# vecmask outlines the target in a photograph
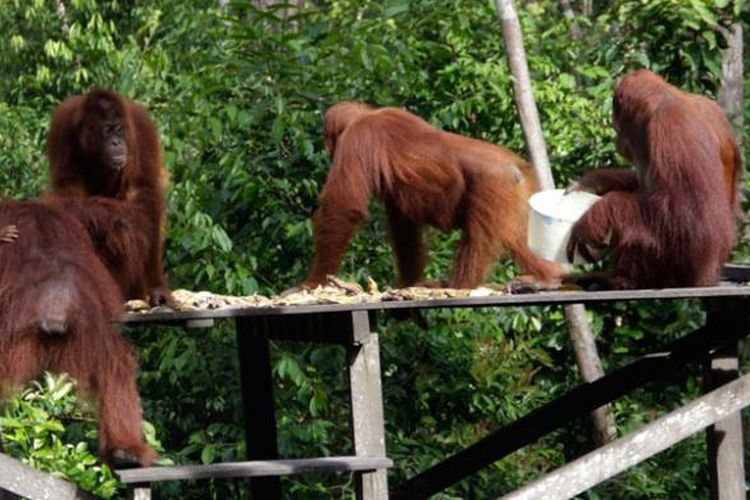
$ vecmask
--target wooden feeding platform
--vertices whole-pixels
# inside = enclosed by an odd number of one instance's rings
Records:
[[[273,499],[281,497],[280,475],[338,472],[354,473],[358,499],[427,498],[566,424],[646,384],[668,376],[692,362],[707,363],[706,396],[692,406],[679,409],[684,415],[646,425],[648,439],[626,437],[607,445],[551,474],[554,479],[542,484],[544,477],[514,498],[562,498],[576,494],[645,459],[706,426],[714,496],[723,499],[745,498],[742,436],[739,410],[750,404],[749,381],[737,375],[736,343],[750,333],[750,267],[726,266],[726,280],[716,287],[617,291],[559,291],[520,295],[497,293],[422,298],[399,295],[348,297],[346,303],[302,304],[279,304],[261,300],[254,306],[235,304],[229,307],[177,311],[157,310],[125,314],[119,321],[126,325],[164,324],[209,327],[217,320],[234,320],[245,418],[247,461],[223,464],[166,466],[115,471],[120,479],[128,485],[131,498],[150,498],[150,486],[153,482],[211,478],[248,478],[253,498]],[[376,314],[383,311],[446,308],[561,306],[566,304],[679,299],[701,299],[708,315],[705,326],[590,383],[583,383],[560,397],[505,426],[411,478],[389,489],[386,471],[392,464],[386,453],[378,334],[372,330]],[[280,459],[278,453],[270,351],[271,340],[284,340],[341,344],[347,351],[354,455],[310,458]],[[566,490],[556,489],[562,480],[576,486]],[[596,473],[590,472],[592,462],[601,464]],[[691,421],[690,427],[675,424]]]
[[[163,480],[205,477],[251,477],[251,488],[256,498],[280,498],[279,475],[325,471],[353,471],[357,478],[357,495],[361,498],[387,498],[389,494],[386,472],[391,463],[386,457],[379,359],[378,337],[371,327],[374,315],[382,311],[444,308],[515,307],[622,301],[702,299],[708,314],[707,324],[702,328],[591,383],[583,384],[557,399],[487,436],[472,445],[390,490],[390,495],[396,498],[426,498],[598,407],[651,382],[667,376],[689,363],[708,360],[713,369],[707,390],[732,381],[737,375],[733,351],[738,340],[750,333],[747,317],[750,269],[740,266],[726,266],[727,280],[715,287],[612,291],[559,291],[520,295],[497,293],[475,296],[401,299],[390,296],[380,300],[371,297],[351,298],[345,303],[260,305],[255,307],[231,307],[208,310],[160,311],[127,314],[121,322],[132,325],[147,323],[209,325],[220,319],[235,320],[246,420],[248,463],[201,466],[162,467],[120,472],[120,479],[130,483],[146,483]],[[356,456],[285,460],[278,459],[269,349],[269,340],[340,343],[348,350],[353,442]],[[736,409],[749,403],[741,397],[739,407],[736,398],[729,417],[720,412],[710,414],[722,422],[708,437],[720,432],[725,438],[713,441],[710,451],[715,492],[719,498],[730,498],[741,489],[744,499],[744,476],[741,435]]]

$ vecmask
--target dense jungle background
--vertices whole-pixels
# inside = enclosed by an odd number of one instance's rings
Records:
[[[408,108],[441,128],[498,143],[526,155],[493,1],[407,0],[296,0],[293,5],[266,1],[187,1],[1,0],[0,9],[0,195],[22,200],[41,194],[47,183],[44,145],[51,112],[62,98],[97,86],[111,88],[148,106],[159,128],[171,179],[166,260],[173,287],[235,294],[278,293],[302,280],[313,253],[309,217],[329,164],[321,139],[322,114],[328,106],[343,99]],[[379,320],[388,450],[395,463],[388,480],[395,484],[581,383],[559,308],[432,311],[425,316],[429,329],[383,317]],[[750,20],[746,4],[738,0],[591,0],[583,1],[517,1],[534,88],[556,182],[561,186],[592,167],[625,165],[615,151],[610,120],[612,87],[618,77],[633,68],[649,67],[685,90],[716,97],[721,82],[722,28]],[[124,331],[141,357],[140,387],[150,440],[161,443],[164,458],[180,464],[241,460],[245,454],[235,339],[229,323],[211,329],[133,328]],[[56,471],[104,497],[122,493],[108,468],[96,465],[93,417],[90,410],[78,403],[68,379],[47,376],[24,393],[8,401],[0,414],[4,450],[41,468]],[[289,458],[351,453],[344,352],[337,347],[279,343],[273,353],[281,454]],[[701,325],[704,317],[695,301],[600,305],[588,311],[607,371]],[[704,435],[696,436],[584,495],[588,498],[708,498]],[[590,421],[583,419],[464,480],[438,498],[490,498],[505,493],[591,449]],[[701,367],[697,367],[617,401],[614,407],[620,436],[700,394]],[[341,276],[362,283],[370,276],[383,288],[393,281],[394,269],[379,207],[373,203],[371,220],[350,247]],[[284,479],[284,487],[292,498],[347,498],[353,494],[351,476],[307,476]],[[243,480],[159,485],[158,498],[247,498]],[[432,232],[430,277],[447,274],[456,237]],[[491,281],[505,282],[518,271],[509,261],[497,264]],[[736,262],[748,261],[746,240],[735,253]],[[570,5],[576,15],[566,19],[561,6]]]

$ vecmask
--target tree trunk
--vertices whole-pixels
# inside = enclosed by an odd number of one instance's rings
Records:
[[[505,50],[513,80],[514,95],[519,112],[522,127],[529,151],[531,161],[536,171],[543,189],[551,189],[555,187],[537,109],[532,92],[529,74],[520,26],[512,0],[495,0],[495,2],[505,44]]]
[[[571,341],[575,354],[576,362],[584,382],[592,382],[604,376],[604,372],[593,335],[586,314],[586,310],[583,304],[575,304],[565,307],[565,315]],[[617,427],[611,405],[604,405],[591,412],[593,427],[592,433],[595,442],[600,445],[610,442],[617,438]]]
[[[67,22],[66,8],[62,0],[56,0],[55,4],[56,10],[56,14],[61,25],[61,30],[63,35],[65,39],[69,39],[70,33],[70,29],[68,21]]]
[[[69,23],[67,18],[67,14],[65,5],[62,0],[55,0],[55,9],[57,17],[60,23],[62,35],[68,41],[70,37],[70,28]],[[74,61],[74,65],[77,70],[81,68],[82,63],[80,57],[75,57]]]
[[[303,5],[303,0],[252,0],[252,3],[257,7],[262,9],[263,8],[282,3],[290,5],[288,7],[278,11],[280,16],[283,18],[287,18],[297,13]]]
[[[531,160],[539,178],[542,189],[554,189],[554,182],[535,102],[533,96],[520,25],[512,0],[495,0],[497,13],[505,43],[505,49],[513,79],[514,93]],[[596,380],[604,375],[597,349],[582,304],[576,304],[565,307],[566,320],[579,369],[585,382]],[[617,433],[611,408],[608,404],[591,414],[594,425],[594,438],[599,443],[609,442]]]
[[[570,0],[559,0],[559,4],[564,16],[568,22],[570,35],[572,39],[576,42],[581,42],[581,33],[580,28],[576,20],[575,14],[571,5]]]
[[[593,1],[594,0],[582,0],[582,4],[581,9],[583,15],[587,17],[593,17],[594,12]]]
[[[735,134],[735,138],[741,150],[743,145],[744,117],[744,86],[743,75],[744,71],[743,60],[743,32],[741,24],[737,22],[726,28],[720,25],[715,28],[726,40],[727,47],[721,50],[722,56],[722,70],[720,88],[718,94],[718,103],[726,114],[733,128]],[[740,239],[746,241],[750,240],[750,227],[747,214],[742,211],[740,217],[742,229]],[[744,189],[740,186],[740,193],[744,193]],[[744,178],[744,168],[741,177]]]
[[[743,32],[741,24],[737,21],[729,29],[722,27],[717,28],[727,41],[727,47],[721,50],[722,56],[722,66],[721,85],[718,95],[718,102],[727,115],[734,129],[737,142],[742,147],[743,139],[744,121],[743,108],[744,110],[743,77]]]

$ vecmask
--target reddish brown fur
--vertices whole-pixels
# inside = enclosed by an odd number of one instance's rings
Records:
[[[52,191],[56,195],[76,198],[98,196],[119,200],[131,205],[133,225],[148,241],[147,257],[136,268],[131,260],[125,263],[110,260],[108,264],[119,281],[126,298],[148,300],[154,305],[170,300],[162,259],[163,249],[163,234],[166,216],[165,197],[168,179],[156,128],[145,108],[110,91],[92,90],[88,94],[69,97],[60,104],[53,114],[47,143]],[[113,109],[123,127],[128,156],[124,169],[114,170],[101,163],[99,151],[102,146],[97,129],[102,125],[108,109]],[[122,276],[130,276],[123,282]],[[124,241],[119,246],[126,246]]]
[[[110,271],[122,290],[137,290],[141,283],[143,264],[149,257],[150,242],[147,231],[143,231],[139,225],[150,216],[143,206],[124,201],[98,196],[84,198],[56,196],[52,195],[44,198],[41,202],[63,208],[75,217],[83,224],[90,236],[95,249]]]
[[[76,379],[82,389],[98,396],[99,418],[99,445],[102,456],[108,460],[128,458],[144,465],[151,464],[157,455],[143,442],[141,408],[135,381],[136,360],[128,344],[112,326],[111,320],[122,313],[123,298],[116,284],[94,251],[85,227],[74,217],[52,203],[0,203],[0,225],[14,223],[20,228],[20,235],[13,244],[0,245],[0,327],[0,380],[7,388],[23,384],[37,376],[43,370],[68,373]]]
[[[741,165],[741,158],[727,119],[715,103],[703,97],[682,92],[646,69],[625,75],[615,90],[613,119],[618,141],[618,151],[636,167],[632,172],[614,169],[593,171],[582,178],[577,185],[604,195],[573,228],[568,252],[609,245],[613,254],[613,270],[605,276],[596,277],[597,283],[616,288],[688,286],[709,286],[717,283],[721,269],[735,241],[735,214]],[[590,275],[574,275],[565,280],[579,282],[594,278]]]
[[[313,216],[315,255],[313,266],[303,286],[312,287],[324,281],[327,275],[338,272],[347,244],[368,214],[368,199],[373,195],[385,203],[389,232],[396,256],[398,269],[397,286],[408,286],[419,282],[426,262],[426,254],[422,239],[422,227],[427,224],[446,232],[459,227],[463,233],[448,286],[459,288],[474,288],[485,279],[493,262],[507,250],[522,270],[544,281],[552,280],[560,274],[559,265],[539,259],[526,247],[527,199],[539,187],[531,166],[509,150],[492,144],[436,129],[420,118],[406,111],[394,108],[373,109],[361,103],[343,102],[332,107],[326,114],[324,130],[326,150],[332,155],[332,166],[319,198],[319,207]]]

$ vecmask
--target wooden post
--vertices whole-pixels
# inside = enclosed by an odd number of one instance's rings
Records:
[[[133,485],[129,485],[128,488],[126,498],[129,500],[151,500],[151,489],[150,484],[137,484]]]
[[[277,434],[273,392],[273,384],[268,331],[264,331],[268,318],[261,318],[255,321],[248,318],[236,318],[236,330],[240,369],[240,374],[246,434],[246,453],[249,460],[274,459],[278,458]],[[280,481],[278,477],[260,477],[250,479],[251,485],[252,497],[256,499],[272,500],[281,498]]]
[[[717,500],[737,500],[745,498],[745,480],[742,423],[741,414],[738,412],[727,416],[706,429],[706,434],[709,470],[711,481],[711,498]],[[706,374],[704,383],[706,392],[735,380],[739,375],[739,363],[737,351],[737,343],[735,342],[722,349],[716,350],[711,353],[706,365]],[[727,301],[710,301],[708,307],[707,328],[714,332],[743,328],[744,323],[737,320],[737,304],[732,310],[732,303]]]
[[[738,500],[745,499],[745,475],[744,468],[742,423],[741,414],[737,412],[722,419],[706,429],[706,435],[708,452],[709,470],[711,481],[711,498],[717,500]],[[737,356],[737,344],[728,348],[712,353],[708,365],[706,380],[706,389],[712,389],[737,378],[739,364]]]
[[[380,368],[379,347],[378,334],[371,332],[369,319],[367,311],[356,311],[351,313],[351,343],[348,347],[349,361],[349,380],[352,406],[351,410],[353,438],[356,456],[385,456],[386,451]],[[367,500],[388,499],[387,471],[382,469],[371,472],[356,473],[357,498]]]

